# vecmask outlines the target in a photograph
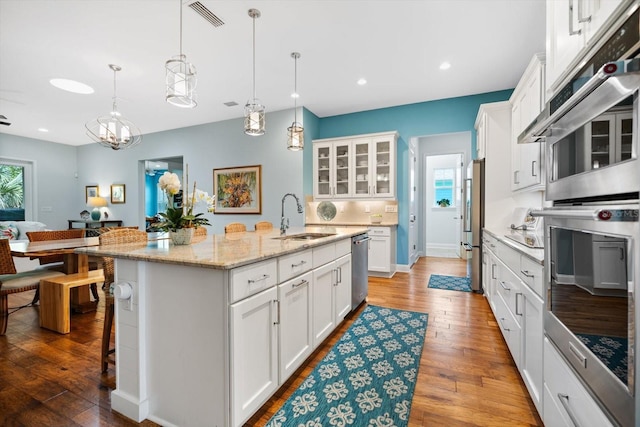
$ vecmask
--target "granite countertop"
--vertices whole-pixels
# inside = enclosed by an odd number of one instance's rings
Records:
[[[498,240],[502,243],[510,247],[527,256],[533,260],[544,266],[544,248],[531,248],[505,237],[505,235],[510,233],[511,231],[509,228],[501,232],[495,229],[484,228],[483,231],[486,232]]]
[[[190,245],[174,245],[169,238],[160,238],[156,240],[150,240],[145,244],[125,244],[80,248],[76,249],[76,253],[84,253],[94,256],[105,256],[124,259],[186,265],[216,269],[230,269],[244,265],[318,246],[337,241],[367,232],[367,228],[359,227],[307,227],[289,228],[287,235],[291,235],[303,233],[336,233],[330,236],[307,241],[277,239],[280,235],[279,230],[256,231],[211,235],[204,237],[194,237]]]
[[[389,227],[399,225],[395,222],[386,222],[384,221],[380,223],[362,222],[352,221],[354,222],[333,222],[328,223],[324,222],[325,223],[317,223],[309,222],[305,224],[308,226],[328,226],[347,227],[351,227],[356,226],[361,227],[384,226]]]

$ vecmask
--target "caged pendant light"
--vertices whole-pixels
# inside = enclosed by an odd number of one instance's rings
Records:
[[[303,149],[304,145],[304,130],[301,124],[297,120],[297,99],[299,95],[297,91],[297,61],[301,55],[297,52],[292,52],[291,56],[294,60],[294,93],[291,95],[294,99],[294,120],[291,126],[287,128],[287,148],[292,151],[298,151]]]
[[[114,72],[113,85],[114,89],[112,111],[108,115],[102,116],[85,124],[87,131],[87,135],[96,142],[104,146],[117,150],[129,148],[141,142],[142,138],[140,131],[133,123],[123,117],[117,110],[116,81],[116,73],[122,69],[119,65],[109,64],[109,68]]]
[[[193,108],[197,106],[195,89],[197,82],[197,76],[195,67],[186,60],[186,56],[182,52],[182,0],[179,0],[180,6],[180,54],[173,57],[165,63],[166,73],[166,101],[175,106],[183,108]]]
[[[265,134],[265,108],[256,97],[255,80],[255,20],[261,16],[260,11],[256,9],[249,9],[248,14],[253,19],[253,98],[249,100],[245,106],[245,111],[244,130],[245,134],[253,136],[259,136]]]

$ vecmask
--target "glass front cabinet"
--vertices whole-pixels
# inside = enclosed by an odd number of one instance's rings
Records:
[[[395,158],[397,133],[387,133],[318,140],[313,141],[313,159],[314,199],[330,199],[337,198],[348,199],[377,198],[396,199],[396,169]]]

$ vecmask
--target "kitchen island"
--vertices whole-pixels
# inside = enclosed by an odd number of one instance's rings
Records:
[[[366,228],[306,227],[287,231],[287,235],[311,234],[310,238],[281,238],[278,231],[232,233],[201,238],[186,246],[175,246],[167,239],[160,239],[141,244],[103,246],[77,250],[90,255],[114,257],[116,266],[116,388],[111,395],[112,409],[139,422],[146,418],[165,426],[240,426],[267,400],[329,335],[351,310],[351,237],[368,232]]]

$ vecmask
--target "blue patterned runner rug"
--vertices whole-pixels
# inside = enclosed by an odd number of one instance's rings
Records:
[[[432,274],[429,280],[428,287],[437,289],[452,290],[468,292],[471,292],[471,279],[468,277],[461,277],[442,275],[436,275]]]
[[[314,427],[333,426],[376,427],[407,426],[414,389],[427,326],[428,314],[392,309],[369,305],[365,309],[301,385],[267,423],[267,427],[285,427],[293,426]]]

